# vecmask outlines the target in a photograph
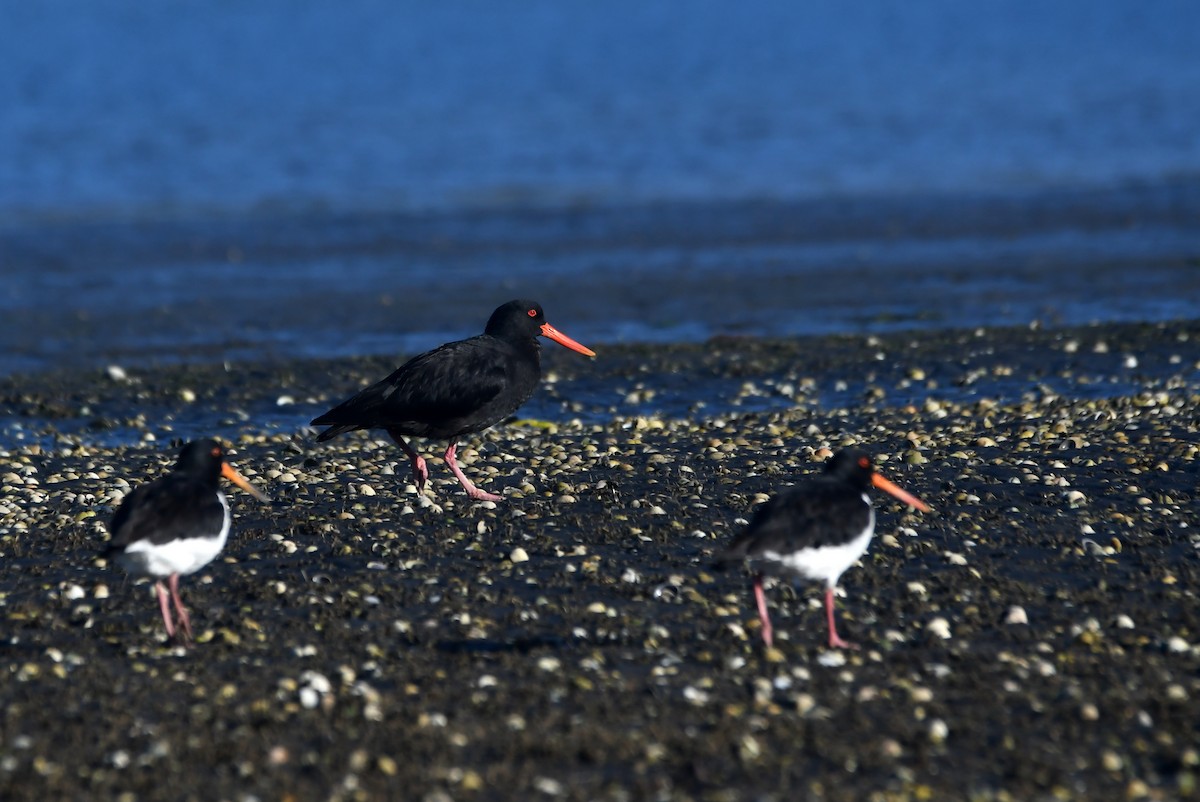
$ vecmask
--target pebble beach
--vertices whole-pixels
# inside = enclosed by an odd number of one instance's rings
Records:
[[[317,445],[304,421],[394,364],[380,358],[75,370],[0,377],[0,598],[7,711],[0,728],[0,795],[7,799],[663,799],[1176,799],[1196,794],[1200,621],[1196,599],[1200,461],[1200,324],[1186,321],[1051,328],[1034,326],[781,339],[720,338],[697,344],[596,346],[595,362],[546,351],[544,387],[518,416],[459,448],[464,470],[503,502],[471,503],[427,444],[432,487],[418,495],[399,450],[371,433]],[[828,452],[853,443],[870,448],[884,473],[934,508],[925,515],[880,498],[875,543],[841,581],[840,627],[862,650],[827,650],[817,586],[771,588],[776,647],[763,648],[745,571],[713,569],[713,558],[765,498],[818,469]],[[130,581],[100,558],[111,512],[131,486],[168,469],[191,420],[226,438],[235,467],[275,499],[269,506],[231,490],[235,529],[222,556],[184,582],[197,638],[189,649],[166,642],[148,583]]]

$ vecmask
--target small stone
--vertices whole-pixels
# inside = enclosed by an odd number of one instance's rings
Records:
[[[1028,625],[1028,620],[1027,613],[1023,607],[1018,605],[1014,605],[1009,608],[1005,619],[1005,623],[1011,625]]]
[[[952,637],[949,620],[941,617],[932,619],[925,627],[927,632],[935,637],[943,639],[948,639]]]
[[[1167,642],[1167,650],[1173,653],[1183,653],[1189,651],[1191,647],[1187,641],[1181,637],[1177,636],[1172,636]]]
[[[536,777],[533,782],[533,786],[540,792],[549,796],[561,796],[564,792],[564,786],[558,781],[548,777]]]
[[[320,695],[312,686],[307,686],[299,690],[299,699],[301,706],[307,709],[312,709],[316,708],[320,701]]]
[[[949,734],[949,728],[945,721],[941,719],[935,719],[930,723],[929,732],[929,736],[930,740],[936,743],[940,743],[945,741]]]
[[[509,560],[514,564],[526,562],[530,559],[528,553],[521,547],[515,547],[509,555]]]
[[[841,650],[831,650],[822,653],[818,658],[818,663],[823,666],[828,667],[839,667],[846,664],[846,656]]]
[[[306,683],[310,687],[322,694],[326,694],[332,692],[332,685],[329,679],[323,674],[313,671],[306,671],[301,676],[301,681]]]

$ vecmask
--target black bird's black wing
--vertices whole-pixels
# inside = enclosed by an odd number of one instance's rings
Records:
[[[313,425],[333,426],[316,439],[325,440],[342,432],[359,428],[404,427],[431,421],[451,421],[469,418],[503,393],[509,385],[508,354],[501,344],[479,337],[447,344],[413,358],[386,378],[367,388],[312,421]]]
[[[143,540],[156,544],[194,537],[215,537],[224,526],[225,508],[220,502],[217,490],[189,477],[170,474],[133,490],[124,500],[108,526],[112,536],[105,553],[124,550],[130,544]]]

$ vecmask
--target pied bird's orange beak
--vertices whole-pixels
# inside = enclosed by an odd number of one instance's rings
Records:
[[[877,472],[872,475],[872,484],[877,488],[886,492],[907,504],[923,512],[929,512],[930,508],[924,503],[884,477]]]
[[[226,462],[222,462],[222,476],[228,479],[236,485],[250,494],[262,502],[271,502],[269,496],[255,488],[249,481],[242,476]]]

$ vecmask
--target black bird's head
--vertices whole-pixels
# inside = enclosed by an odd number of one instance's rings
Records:
[[[539,335],[544,336],[568,348],[584,355],[594,357],[594,352],[557,330],[546,321],[541,305],[534,301],[518,299],[509,302],[497,308],[491,316],[485,329],[485,334],[502,339],[514,340],[533,339]]]

